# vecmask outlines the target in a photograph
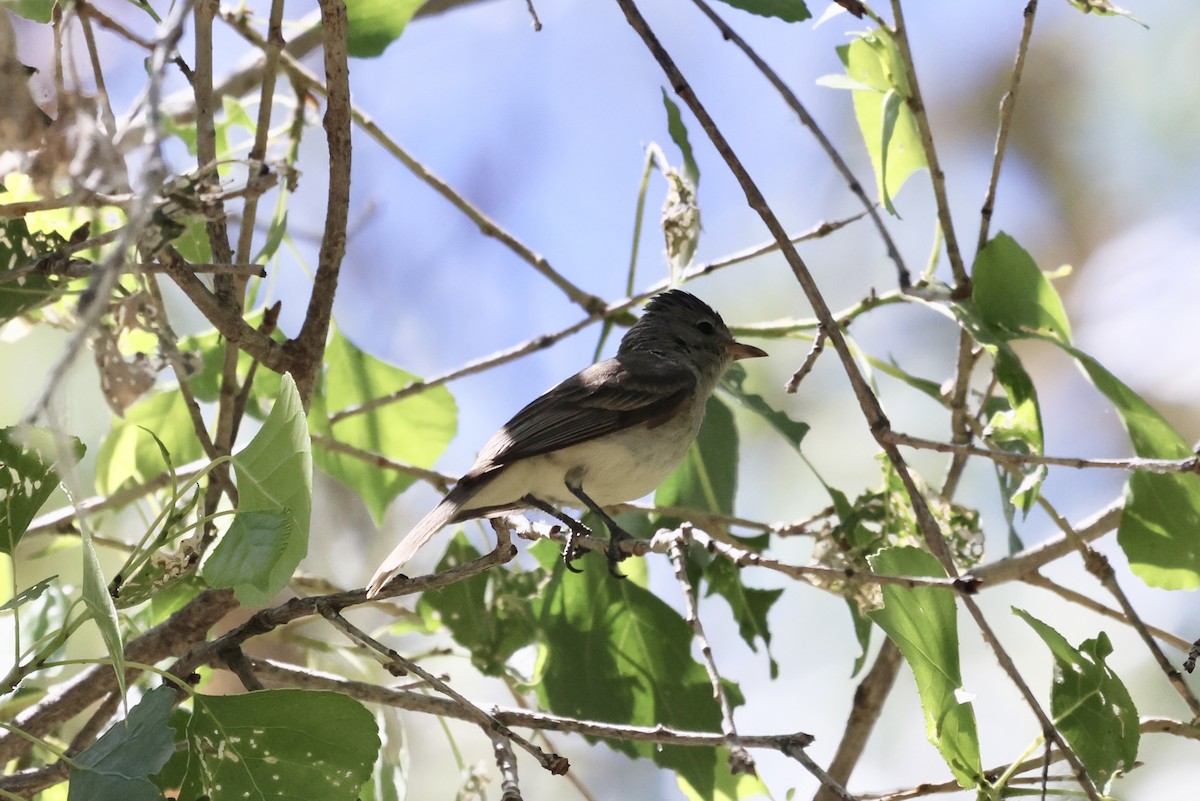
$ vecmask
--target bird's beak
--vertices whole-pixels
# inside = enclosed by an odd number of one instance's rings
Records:
[[[735,341],[731,341],[725,348],[734,361],[748,358],[765,357],[768,355],[765,351],[757,347]]]

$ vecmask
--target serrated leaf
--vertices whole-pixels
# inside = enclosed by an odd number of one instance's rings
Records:
[[[733,563],[725,559],[713,559],[704,571],[704,577],[709,583],[708,596],[718,594],[728,602],[742,638],[752,650],[757,650],[757,640],[761,638],[768,654],[770,675],[773,681],[778,675],[778,665],[770,649],[771,633],[767,619],[771,609],[782,593],[782,589],[766,590],[746,587],[741,580],[741,573]]]
[[[1119,772],[1127,772],[1135,766],[1140,737],[1138,712],[1125,685],[1105,662],[1113,647],[1104,631],[1094,639],[1085,640],[1077,650],[1056,630],[1024,611],[1014,607],[1011,611],[1028,623],[1050,648],[1055,660],[1054,676],[1051,691],[1051,713],[1056,726],[1074,750],[1097,785],[1104,788]]]
[[[910,94],[901,56],[891,36],[880,28],[863,34],[852,43],[836,48],[852,85],[861,85],[869,88],[853,90],[852,95],[856,118],[875,171],[878,195],[890,213],[896,214],[891,201],[914,171],[927,166],[918,127],[907,102]]]
[[[298,392],[290,374],[284,374],[273,410],[254,439],[232,459],[238,480],[239,506],[234,522],[204,565],[203,576],[214,586],[232,586],[241,602],[248,605],[263,604],[284,587],[307,552],[312,496],[312,460],[309,434]],[[242,554],[255,560],[233,572],[235,559]]]
[[[393,41],[399,38],[407,24],[427,0],[347,0],[346,5],[348,21],[347,41],[348,53],[352,57],[366,58],[380,56]]]
[[[97,454],[96,489],[99,494],[109,495],[128,483],[143,483],[167,471],[170,463],[164,461],[162,448],[166,449],[175,464],[185,464],[201,458],[204,454],[196,433],[184,398],[178,388],[156,392],[127,409],[124,418],[114,418],[113,427],[103,441]]]
[[[803,0],[722,0],[725,4],[759,16],[776,18],[786,22],[799,22],[810,18],[811,14]]]
[[[162,769],[174,751],[174,732],[167,724],[175,699],[175,690],[165,686],[149,690],[130,711],[126,719],[116,723],[92,745],[74,757],[68,792],[68,801],[161,801],[163,795],[147,777]]]
[[[615,723],[651,726],[659,724],[699,731],[719,731],[720,717],[705,670],[691,658],[692,630],[676,611],[633,581],[613,581],[601,561],[585,561],[583,575],[567,574],[560,564],[557,549],[544,541],[529,550],[553,576],[532,604],[540,625],[544,646],[538,672],[542,679],[535,688],[543,705],[555,713]],[[718,749],[661,746],[645,743],[606,741],[611,747],[630,755],[652,758],[656,764],[676,771],[704,797],[711,797],[718,758]],[[743,702],[735,685],[725,684],[733,706]]]
[[[976,257],[972,273],[972,300],[981,318],[986,324],[1011,336],[1043,335],[1056,340],[1065,345],[1070,344],[1071,330],[1060,296],[1029,254],[1007,234],[999,233],[985,245]]]
[[[59,477],[56,467],[57,456],[50,429],[30,426],[14,426],[0,429],[0,553],[11,555],[20,539],[37,513],[57,487]],[[81,440],[68,436],[76,460],[82,458],[85,448]]]
[[[457,643],[470,653],[472,663],[485,675],[501,676],[506,674],[506,661],[519,649],[533,642],[535,634],[534,619],[530,601],[536,594],[541,572],[529,573],[501,570],[489,570],[439,589],[424,593],[418,603],[418,613],[424,617],[430,611],[436,612]],[[460,532],[451,542],[437,568],[441,572],[482,556]]]
[[[374,717],[358,701],[337,692],[279,689],[257,691],[235,696],[193,696],[193,712],[187,731],[189,758],[179,797],[271,801],[284,798],[352,801],[370,774],[381,744]]]
[[[925,716],[927,737],[939,751],[962,788],[979,787],[983,774],[973,706],[959,701],[957,694],[962,687],[955,599],[952,590],[931,587],[905,587],[886,583],[882,588],[884,608],[869,612],[869,616],[882,628],[898,647],[914,674]],[[914,546],[884,549],[868,559],[873,571],[891,575],[945,577],[945,572],[934,556]]]
[[[335,329],[327,345],[325,374],[311,405],[309,423],[313,430],[370,453],[377,453],[392,460],[431,469],[455,434],[457,427],[457,410],[453,396],[443,385],[364,412],[350,415],[330,424],[331,416],[420,381],[419,377],[367,355]],[[359,494],[377,523],[381,523],[389,503],[415,481],[413,477],[398,471],[385,469],[348,455],[318,447],[313,459],[319,468]]]

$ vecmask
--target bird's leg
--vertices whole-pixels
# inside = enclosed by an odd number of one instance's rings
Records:
[[[588,536],[593,533],[581,523],[553,506],[530,494],[525,496],[522,501],[529,506],[537,509],[550,515],[566,525],[568,529],[567,543],[563,552],[563,560],[567,569],[575,573],[583,572],[572,564],[578,555],[574,539],[578,536]]]
[[[623,540],[633,537],[618,524],[597,504],[584,492],[580,484],[567,480],[566,486],[585,506],[599,517],[605,524],[609,531],[610,537],[606,553],[609,573],[615,578],[622,579],[627,577],[616,569],[616,564],[629,556],[620,550],[619,543]]]

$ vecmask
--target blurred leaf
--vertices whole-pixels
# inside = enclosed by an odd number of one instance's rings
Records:
[[[681,507],[732,515],[737,476],[738,436],[729,407],[714,396],[708,399],[704,421],[697,437],[684,459],[659,487],[655,494],[655,505]],[[681,521],[663,516],[657,520],[657,525],[663,527],[676,527]]]
[[[31,264],[40,257],[54,252],[65,244],[66,240],[56,233],[32,232],[23,218],[10,218],[0,221],[0,273],[22,268]],[[60,282],[47,275],[37,272],[32,272],[17,280],[0,282],[0,323],[38,307],[53,298]]]
[[[188,379],[188,384],[197,400],[204,402],[214,402],[218,400],[223,371],[225,340],[215,329],[200,334],[180,339],[179,351],[198,366],[197,372]],[[280,375],[266,369],[256,369],[246,408],[247,414],[256,419],[265,419],[272,401],[278,393],[280,384]],[[246,352],[240,351],[238,355],[238,376],[243,380],[249,373],[253,360]],[[246,316],[246,323],[255,328],[261,328],[266,310],[260,308]],[[282,343],[286,338],[278,329],[272,332],[272,338]]]
[[[684,175],[694,189],[698,187],[700,173],[688,137],[687,131],[677,104],[672,101],[664,87],[662,91],[663,104],[666,110],[668,123],[668,131],[672,140],[680,149],[684,165]]]
[[[92,745],[74,757],[67,797],[69,801],[161,801],[162,795],[148,777],[162,769],[174,751],[174,732],[167,724],[175,699],[173,687],[163,686],[148,691],[129,712],[127,719],[116,723]]]
[[[810,18],[811,14],[803,0],[721,0],[728,5],[759,16],[778,18],[786,22],[799,22]]]
[[[429,609],[436,612],[457,643],[470,652],[472,662],[484,675],[501,676],[506,674],[505,662],[518,650],[534,641],[535,631],[531,600],[537,593],[541,572],[516,572],[508,570],[489,570],[439,589],[424,593],[418,603],[418,614],[425,615]],[[440,572],[470,561],[481,555],[459,531],[436,568]]]
[[[1147,30],[1150,27],[1135,18],[1131,12],[1114,4],[1108,0],[1069,0],[1071,5],[1084,13],[1094,13],[1098,16],[1121,16],[1129,19]]]
[[[719,731],[720,715],[705,669],[691,658],[692,630],[679,614],[654,595],[631,581],[613,581],[601,561],[585,561],[583,575],[565,573],[554,546],[542,541],[529,550],[553,576],[532,603],[545,643],[537,673],[543,678],[534,688],[542,704],[552,712],[579,718],[643,726],[663,725],[698,731]],[[658,765],[677,771],[702,797],[712,797],[718,749],[663,746],[648,743],[604,741],[625,754],[650,758]],[[733,706],[743,703],[736,685],[725,684]]]
[[[288,374],[283,376],[279,396],[264,425],[248,445],[233,457],[239,495],[239,506],[235,520],[205,563],[202,575],[213,586],[233,586],[240,602],[247,605],[263,604],[284,587],[307,552],[312,496],[312,461],[310,441],[301,403],[293,378]],[[253,560],[239,565],[239,560]]]
[[[163,459],[164,447],[175,464],[182,465],[202,458],[204,453],[196,434],[185,400],[178,389],[169,389],[156,392],[128,408],[123,419],[114,418],[113,427],[103,441],[97,454],[96,489],[99,494],[110,495],[125,485],[143,483],[167,471],[171,465]]]
[[[457,409],[451,392],[441,386],[329,423],[330,416],[419,382],[421,378],[368,355],[356,347],[338,331],[334,331],[326,348],[324,377],[311,403],[309,423],[313,430],[359,449],[379,454],[395,461],[430,469],[455,435],[457,424]],[[389,503],[416,480],[413,476],[372,464],[353,456],[318,447],[314,455],[315,465],[360,495],[375,520],[380,525]]]
[[[53,576],[42,580],[16,594],[6,602],[0,605],[0,612],[13,611],[18,609],[23,605],[39,598],[54,583],[58,576]]]
[[[769,790],[757,775],[749,774],[732,774],[729,768],[729,750],[725,748],[716,749],[717,756],[712,777],[705,777],[711,780],[705,782],[703,791],[690,784],[684,776],[680,775],[676,777],[678,787],[687,801],[741,801],[742,799],[771,798]]]
[[[961,787],[967,789],[979,787],[983,774],[973,707],[957,698],[962,685],[955,599],[953,591],[931,587],[906,587],[887,583],[881,588],[885,607],[869,612],[870,616],[896,644],[913,671],[925,716],[927,737],[938,749]],[[927,552],[912,546],[882,550],[869,559],[872,570],[889,575],[945,577],[945,573],[937,559]]]
[[[1118,542],[1128,558],[1132,572],[1149,585],[1166,589],[1194,589],[1200,586],[1200,476],[1188,473],[1155,474],[1134,471],[1129,480],[1118,535]],[[1136,393],[1088,355],[1075,349],[1068,349],[1097,388],[1107,397],[1121,417],[1137,456],[1142,458],[1185,459],[1194,455],[1187,443],[1163,417]]]
[[[848,45],[838,47],[837,52],[845,67],[851,86],[868,88],[854,88],[852,96],[856,117],[875,172],[879,198],[890,214],[897,214],[891,200],[914,171],[927,166],[916,121],[907,103],[910,91],[900,54],[891,36],[880,28],[865,33]]]
[[[401,35],[406,25],[427,0],[347,0],[346,5],[348,20],[347,43],[349,56],[367,58],[380,56],[388,46]]]
[[[1071,331],[1064,306],[1057,292],[1027,252],[1007,234],[1000,233],[988,242],[976,257],[972,273],[972,300],[981,320],[990,327],[1012,336],[1044,335],[1065,345],[1070,343]]]
[[[11,11],[15,14],[31,21],[45,24],[51,21],[53,8],[55,4],[54,0],[5,0],[3,4],[4,9]]]
[[[710,561],[703,575],[709,581],[708,596],[718,594],[728,602],[742,638],[752,650],[757,650],[757,640],[761,638],[767,651],[771,680],[778,677],[778,665],[770,651],[771,635],[767,619],[773,605],[783,593],[782,589],[765,590],[746,587],[741,580],[741,571],[728,559],[716,558]]]
[[[82,599],[100,632],[117,679],[117,683],[122,697],[126,692],[126,683],[124,661],[124,644],[117,609],[108,589],[108,584],[96,553],[91,530],[86,524],[80,526],[83,563],[82,576]]]
[[[666,167],[663,174],[668,186],[661,213],[661,227],[663,231],[667,256],[673,269],[677,272],[681,271],[691,263],[697,248],[701,231],[700,212],[698,205],[696,187],[682,174],[672,167]]]
[[[59,476],[56,467],[57,458],[53,432],[45,428],[30,426],[13,426],[0,429],[0,553],[11,555],[20,539],[36,515],[58,485]],[[73,451],[72,456],[77,462],[83,455],[86,447],[76,437],[66,437]]]
[[[746,374],[744,369],[736,364],[726,372],[721,381],[721,387],[728,392],[748,409],[763,419],[799,453],[801,442],[810,429],[809,424],[792,420],[787,414],[774,408],[760,395],[747,391],[744,386]]]
[[[1119,772],[1127,772],[1135,766],[1140,736],[1138,712],[1124,684],[1106,663],[1107,656],[1112,653],[1112,645],[1103,631],[1094,639],[1085,640],[1077,650],[1056,630],[1015,606],[1012,611],[1028,623],[1050,648],[1055,660],[1051,698],[1051,713],[1055,724],[1082,762],[1097,786],[1105,788]]]
[[[214,799],[319,799],[323,801],[352,801],[369,778],[381,744],[374,717],[357,701],[338,692],[279,689],[250,692],[234,696],[193,695],[193,712],[187,733],[190,760],[178,797],[189,799],[208,796]]]

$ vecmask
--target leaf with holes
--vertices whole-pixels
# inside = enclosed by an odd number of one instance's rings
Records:
[[[372,714],[356,700],[337,692],[281,689],[257,691],[235,696],[193,695],[193,712],[187,729],[188,761],[179,798],[209,797],[263,801],[286,798],[331,801],[352,801],[369,778],[380,747],[379,732]]]
[[[1051,713],[1056,725],[1078,756],[1097,785],[1103,787],[1117,775],[1133,768],[1137,758],[1140,736],[1138,711],[1124,684],[1105,661],[1112,652],[1111,643],[1104,631],[1075,648],[1056,630],[1024,611],[1014,607],[1012,611],[1031,626],[1048,646],[1054,657],[1055,665],[1051,696]]]
[[[58,481],[54,443],[50,429],[26,426],[16,426],[0,429],[0,553],[12,554],[17,543],[39,510],[56,488]],[[85,448],[81,441],[73,437],[67,437],[75,460],[82,458]]]

